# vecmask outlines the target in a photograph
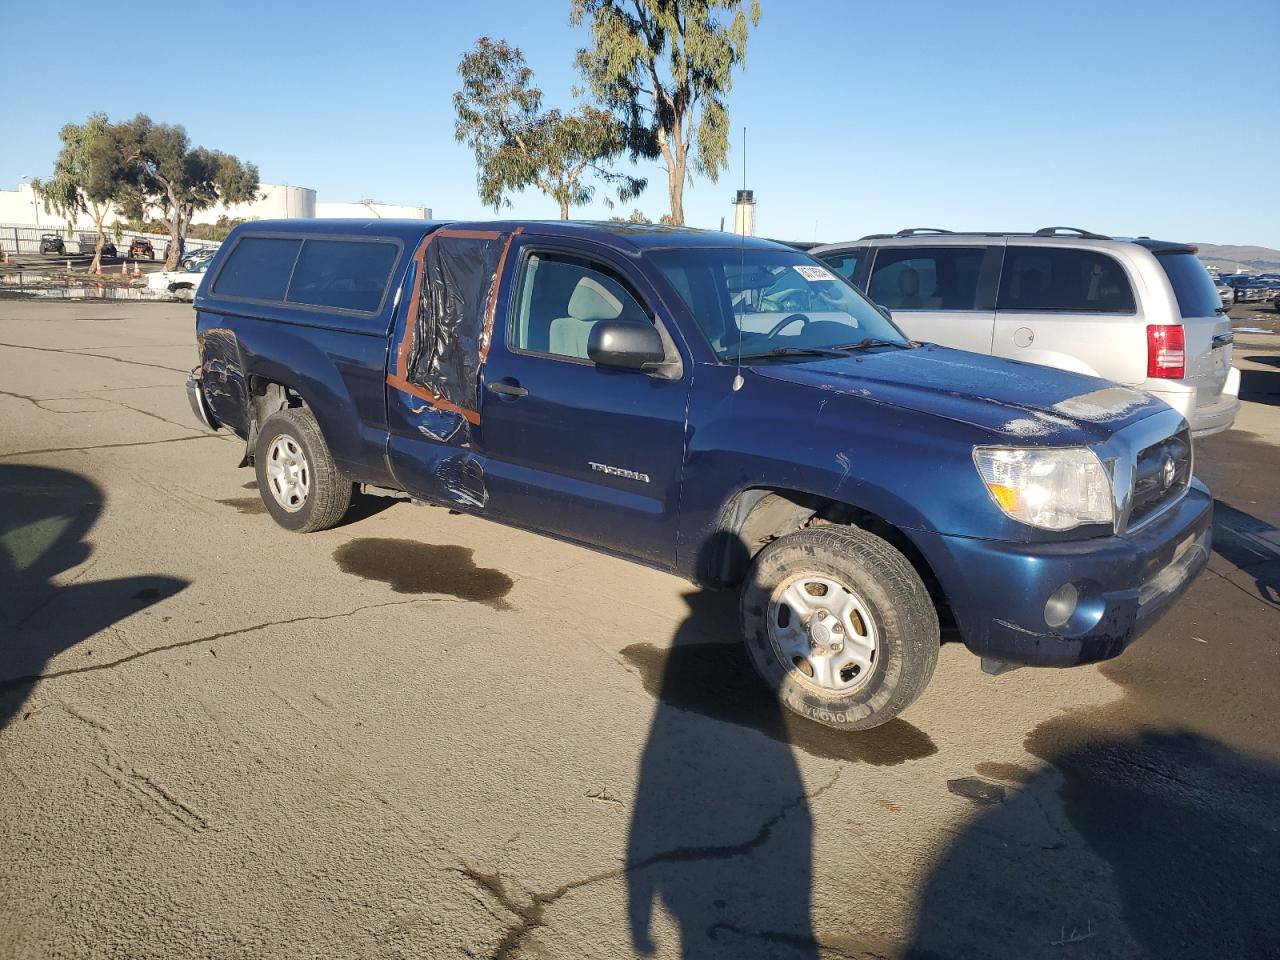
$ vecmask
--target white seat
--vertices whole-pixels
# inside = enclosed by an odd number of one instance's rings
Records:
[[[588,358],[587,348],[591,331],[597,321],[617,319],[623,311],[623,303],[596,279],[584,275],[578,281],[567,305],[569,316],[552,319],[549,329],[549,347],[551,353],[562,356],[584,359]]]

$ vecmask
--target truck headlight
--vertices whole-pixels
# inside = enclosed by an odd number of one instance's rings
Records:
[[[1096,454],[1088,448],[1020,448],[976,447],[973,454],[976,467],[991,497],[1006,515],[1022,523],[1048,530],[1068,530],[1084,524],[1113,523],[1113,501],[1110,477]]]

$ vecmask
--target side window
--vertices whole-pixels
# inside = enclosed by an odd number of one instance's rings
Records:
[[[1012,311],[1025,310],[1079,312],[1133,313],[1135,309],[1134,295],[1128,279],[1119,263],[1109,256],[1091,251],[1065,248],[1023,247],[1009,246],[1006,251],[996,309]]]
[[[217,277],[214,294],[260,300],[283,301],[292,269],[302,243],[299,239],[244,237],[237,243]]]
[[[290,282],[286,299],[291,303],[367,312],[375,311],[380,306],[397,253],[395,243],[307,239],[304,243]]]
[[[948,310],[974,310],[980,273],[986,248],[938,247],[934,248],[886,248],[878,251],[869,283],[868,296],[872,301],[891,309]]]
[[[818,258],[835,272],[852,282],[861,258],[866,251],[862,248],[823,254]]]
[[[536,253],[528,255],[523,266],[517,304],[509,342],[514,350],[586,360],[588,339],[594,324],[605,319],[653,324],[652,318],[616,276],[606,268],[571,259]]]

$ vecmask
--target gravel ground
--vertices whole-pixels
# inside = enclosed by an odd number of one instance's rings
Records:
[[[363,498],[344,527],[302,538],[266,518],[236,440],[197,429],[180,386],[195,358],[190,307],[177,305],[0,302],[0,956],[5,958],[564,957],[872,958],[1269,957],[1280,955],[1280,838],[1274,812],[1280,789],[1280,335],[1239,335],[1235,349],[1249,399],[1234,431],[1198,445],[1197,470],[1220,498],[1212,566],[1139,645],[1105,666],[984,676],[964,648],[946,644],[931,689],[904,717],[870,734],[841,735],[783,713],[757,688],[735,638],[732,597],[568,545],[434,508]]]

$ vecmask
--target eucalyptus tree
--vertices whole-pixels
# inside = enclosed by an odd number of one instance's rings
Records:
[[[32,187],[41,198],[47,211],[66,218],[70,228],[83,212],[92,218],[96,233],[94,255],[90,267],[91,272],[100,269],[102,253],[106,242],[105,220],[124,190],[128,175],[127,166],[105,145],[110,125],[106,113],[93,113],[82,123],[68,123],[61,128],[59,135],[63,145],[55,162],[53,173],[48,180],[33,180]]]
[[[690,174],[699,172],[715,182],[727,165],[729,121],[726,97],[731,90],[735,68],[744,66],[750,29],[759,25],[761,10],[758,0],[603,0],[572,0],[571,24],[588,24],[592,45],[577,52],[577,65],[597,100],[625,126],[625,138],[632,157],[662,158],[667,171],[671,222],[684,224],[683,193]]]
[[[567,112],[556,109],[543,109],[543,96],[519,48],[483,36],[461,59],[458,70],[463,85],[454,95],[456,139],[473,148],[477,167],[477,188],[481,200],[496,210],[509,205],[512,194],[533,186],[557,201],[561,219],[569,219],[571,208],[591,202],[598,180],[614,188],[620,201],[637,197],[647,184],[644,179],[611,170],[608,164],[628,147],[624,140],[625,128],[609,111],[583,104]]]
[[[112,126],[108,132],[112,154],[128,168],[128,185],[122,195],[122,206],[126,214],[134,218],[144,218],[149,207],[160,207],[168,223],[170,240],[165,268],[171,270],[176,268],[184,250],[185,237],[194,213],[221,203],[227,205],[251,201],[257,198],[259,179],[257,167],[225,152],[192,145],[183,125],[159,123],[140,113],[132,120]]]

